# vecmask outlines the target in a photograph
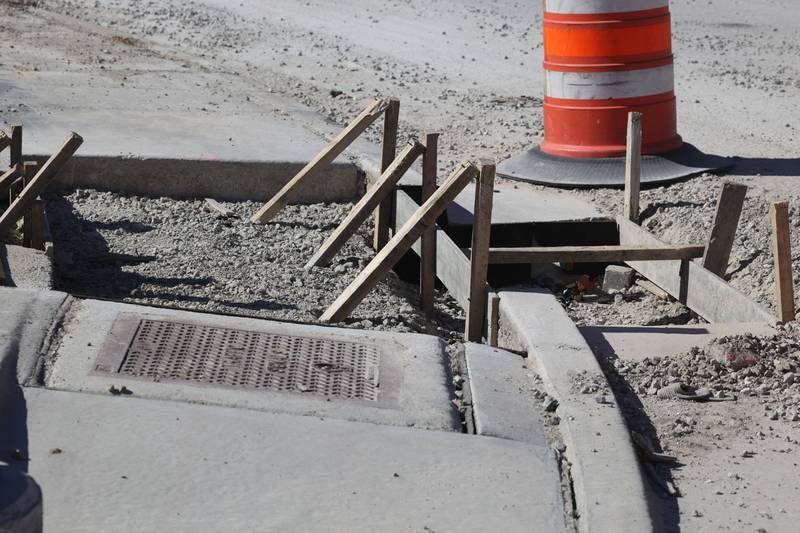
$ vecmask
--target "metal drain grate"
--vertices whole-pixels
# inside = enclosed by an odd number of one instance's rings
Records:
[[[172,380],[255,389],[299,392],[353,399],[377,400],[380,356],[378,350],[371,345],[318,338],[273,334],[169,321],[142,319],[117,371],[122,374],[159,381]]]

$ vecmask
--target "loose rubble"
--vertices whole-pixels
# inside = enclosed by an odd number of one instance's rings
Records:
[[[368,223],[350,240],[328,266],[305,271],[304,264],[350,209],[350,204],[290,205],[271,224],[252,225],[247,218],[260,207],[256,202],[223,203],[235,217],[224,218],[208,211],[203,200],[158,199],[90,190],[76,190],[69,193],[49,194],[47,207],[55,242],[56,286],[79,295],[213,312],[222,312],[313,323],[374,255],[367,243],[371,228]],[[419,309],[418,288],[403,282],[392,272],[359,305],[345,324],[355,328],[432,333],[454,341],[461,338],[463,315],[458,304],[443,292],[436,296],[436,321],[428,321]]]

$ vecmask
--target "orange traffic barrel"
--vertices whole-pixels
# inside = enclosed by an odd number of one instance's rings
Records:
[[[619,157],[625,154],[627,114],[633,111],[642,113],[642,154],[656,154],[673,151],[681,147],[682,141],[677,131],[670,15],[668,0],[546,0],[543,22],[545,86],[544,105],[544,139],[540,148],[543,153],[571,158],[594,158]]]

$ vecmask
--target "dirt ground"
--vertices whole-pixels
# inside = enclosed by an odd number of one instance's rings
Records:
[[[401,128],[404,137],[429,129],[445,132],[440,142],[442,174],[460,159],[487,156],[502,159],[538,143],[542,134],[541,1],[499,0],[427,1],[353,0],[344,4],[320,0],[272,0],[264,2],[136,0],[14,1],[0,2],[0,27],[11,43],[0,61],[2,75],[34,81],[42,71],[83,75],[85,85],[152,94],[152,108],[162,112],[191,109],[210,116],[246,101],[256,107],[262,94],[276,94],[304,103],[340,124],[347,121],[374,95],[395,95],[402,99]],[[750,187],[727,275],[731,283],[766,307],[774,307],[768,212],[769,201],[795,200],[800,192],[800,162],[797,151],[800,122],[800,12],[792,0],[732,0],[712,2],[672,1],[679,131],[685,139],[708,153],[739,157],[737,168],[726,178]],[[797,493],[795,459],[798,422],[738,416],[737,410],[758,400],[745,400],[735,409],[724,403],[702,408],[708,415],[691,435],[672,445],[687,465],[675,477],[681,492],[677,521],[685,531],[794,531],[796,523],[787,513]],[[643,225],[672,243],[695,243],[704,241],[722,178],[705,175],[686,182],[645,191],[642,196]],[[58,95],[42,114],[100,106],[104,103],[84,97],[78,85],[69,94]],[[622,197],[618,191],[573,191],[607,212],[619,211]],[[662,411],[647,399],[642,404],[654,423],[679,415],[697,416],[699,407],[679,404]],[[195,87],[193,97],[180,91],[183,71],[210,73],[226,82]],[[0,100],[0,117],[10,123],[27,102]],[[793,232],[796,283],[799,274],[800,232]],[[800,228],[800,213],[792,205],[792,229]],[[741,449],[756,452],[752,457],[739,458]],[[367,134],[377,141],[377,129]]]

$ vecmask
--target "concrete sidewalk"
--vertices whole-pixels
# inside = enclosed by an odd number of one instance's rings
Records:
[[[172,531],[176,532],[249,531],[469,531],[482,532],[500,527],[504,531],[564,531],[563,516],[555,472],[546,448],[500,439],[315,418],[280,415],[235,409],[171,402],[27,389],[30,472],[44,490],[45,531]]]
[[[45,531],[188,531],[490,531],[567,532],[558,468],[537,417],[528,404],[513,406],[513,395],[495,393],[496,384],[519,374],[518,356],[497,350],[483,351],[484,368],[495,368],[487,358],[505,361],[498,375],[476,380],[482,424],[491,423],[493,436],[463,434],[451,403],[446,353],[437,337],[323,327],[148,308],[126,304],[75,299],[58,292],[0,288],[0,296],[7,302],[0,325],[2,344],[0,414],[0,460],[31,475],[42,489]],[[269,349],[259,356],[277,364],[275,341],[314,338],[306,347],[314,353],[327,342],[337,342],[335,352],[339,358],[350,343],[378,358],[377,399],[355,399],[301,390],[269,390],[191,381],[197,376],[219,376],[242,363],[234,361],[238,343],[270,341]],[[164,334],[155,344],[137,340],[153,323],[177,328],[184,334],[175,354],[151,375],[124,375],[122,362],[105,372],[103,365],[138,357],[154,358],[175,340]],[[178,380],[168,370],[177,366],[193,369]],[[205,347],[194,350],[190,335],[201,335]],[[476,358],[478,345],[472,347],[472,372],[479,372]],[[518,416],[504,418],[495,414],[510,407]],[[213,361],[215,350],[231,360]],[[203,356],[199,367],[185,362]],[[123,386],[133,394],[119,394]]]

